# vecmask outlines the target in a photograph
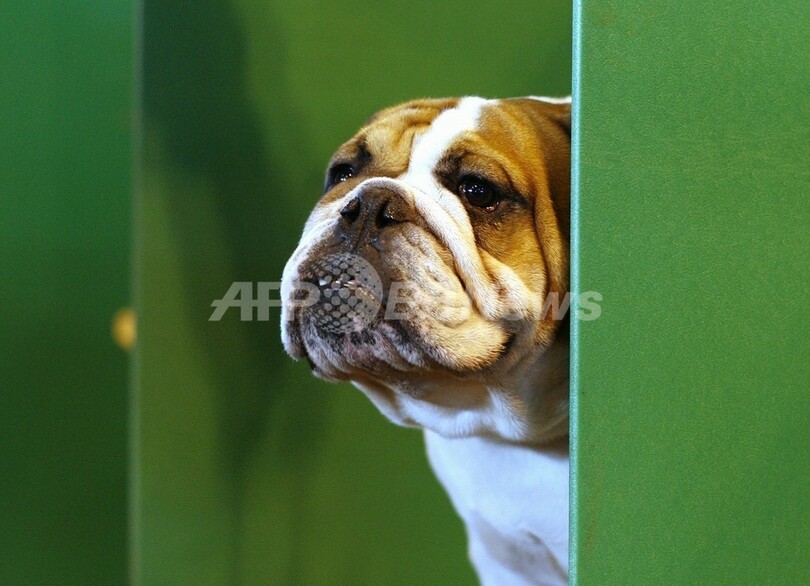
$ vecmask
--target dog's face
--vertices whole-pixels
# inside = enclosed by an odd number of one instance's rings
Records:
[[[570,157],[570,101],[528,98],[507,100],[462,99],[412,101],[377,113],[331,158],[324,193],[306,223],[301,241],[285,268],[282,283],[282,326],[285,348],[295,358],[307,358],[315,375],[332,380],[352,380],[389,418],[401,424],[422,426],[446,435],[489,434],[516,441],[537,441],[563,432],[567,418],[567,347],[559,334],[560,316],[544,305],[550,293],[561,302],[568,291],[568,253]]]

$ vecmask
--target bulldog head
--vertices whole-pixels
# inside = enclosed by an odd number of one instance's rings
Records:
[[[378,408],[396,423],[427,428],[446,436],[489,435],[511,441],[538,442],[562,435],[567,431],[568,371],[567,322],[553,309],[568,293],[568,257],[570,154],[570,100],[535,98],[496,100],[469,98],[412,101],[379,112],[334,154],[328,168],[324,193],[306,223],[300,243],[285,267],[282,282],[282,335],[286,350],[295,358],[306,358],[316,376],[331,380],[350,380],[368,395]]]

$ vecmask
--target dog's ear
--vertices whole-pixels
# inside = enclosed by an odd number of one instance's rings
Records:
[[[571,97],[565,98],[530,98],[536,103],[535,107],[539,108],[547,117],[558,125],[568,136],[570,141],[571,129]]]

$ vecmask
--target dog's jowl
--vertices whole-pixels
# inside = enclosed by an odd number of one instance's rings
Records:
[[[308,360],[314,374],[328,380],[348,380],[365,393],[386,417],[399,424],[424,428],[430,462],[467,528],[470,556],[483,585],[566,584],[568,571],[568,323],[565,315],[549,310],[548,298],[562,299],[568,292],[570,145],[570,100],[537,97],[497,100],[466,98],[411,101],[379,112],[335,153],[328,167],[324,191],[304,227],[300,243],[285,267],[282,283],[282,336],[290,355]]]

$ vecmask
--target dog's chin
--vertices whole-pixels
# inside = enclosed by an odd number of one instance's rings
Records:
[[[412,319],[385,319],[386,308],[382,307],[380,314],[369,323],[346,324],[338,331],[333,327],[325,327],[315,308],[300,308],[292,321],[287,324],[284,338],[287,351],[296,358],[306,358],[315,376],[332,381],[372,379],[393,386],[424,381],[425,377],[438,378],[462,378],[479,375],[490,368],[509,352],[514,336],[477,316],[451,328],[444,321],[423,316]]]

